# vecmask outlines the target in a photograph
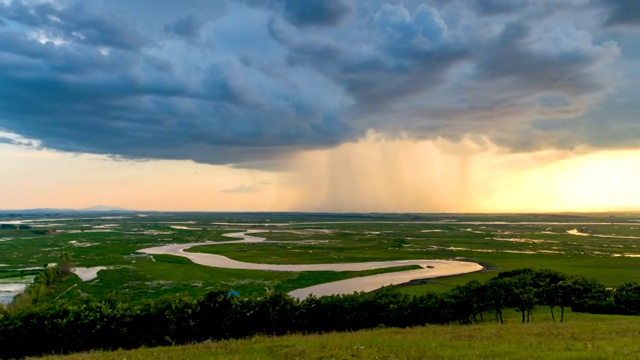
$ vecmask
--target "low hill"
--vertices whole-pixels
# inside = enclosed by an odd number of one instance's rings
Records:
[[[131,210],[121,207],[105,205],[97,205],[89,207],[80,209],[77,210],[80,211],[98,212],[107,211],[131,211]]]
[[[429,326],[406,329],[381,329],[344,333],[333,333],[321,335],[294,335],[278,337],[259,336],[248,339],[204,343],[185,346],[151,348],[127,351],[82,353],[66,356],[52,356],[45,359],[85,360],[94,359],[139,359],[143,360],[184,359],[383,359],[571,359],[625,359],[636,358],[640,352],[638,337],[640,330],[640,319],[633,317],[579,314],[571,314],[572,322],[554,323],[545,314],[539,313],[537,323],[519,324],[516,318],[503,325],[487,322],[476,325]]]

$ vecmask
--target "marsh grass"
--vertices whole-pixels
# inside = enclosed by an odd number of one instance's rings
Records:
[[[154,256],[155,261],[148,260],[139,260],[130,266],[99,272],[99,279],[95,281],[79,284],[75,291],[91,294],[98,298],[114,293],[127,297],[132,300],[139,300],[149,298],[156,298],[166,295],[201,296],[212,290],[234,290],[245,296],[257,295],[261,296],[271,290],[286,292],[320,283],[342,280],[350,278],[384,273],[419,269],[419,266],[406,266],[364,271],[324,272],[281,272],[227,269],[208,267],[198,265],[185,258],[168,255]],[[64,295],[63,299],[71,299],[78,294],[70,293]]]
[[[72,217],[37,230],[56,230],[44,235],[27,230],[0,230],[0,265],[0,278],[8,279],[19,276],[34,274],[33,270],[19,270],[30,267],[43,268],[47,263],[56,262],[62,252],[70,253],[75,265],[80,267],[107,266],[107,270],[100,271],[98,279],[81,284],[64,296],[71,297],[88,294],[98,297],[111,293],[121,293],[135,298],[156,297],[168,294],[199,295],[210,290],[235,290],[245,294],[263,294],[266,287],[284,291],[365,274],[361,273],[286,273],[208,268],[190,263],[185,259],[165,257],[150,257],[137,253],[138,249],[166,244],[205,241],[231,241],[221,234],[246,230],[262,230],[257,236],[265,236],[269,241],[258,244],[231,244],[195,247],[191,250],[220,254],[240,261],[277,264],[338,263],[408,259],[460,259],[478,262],[486,266],[485,272],[440,279],[431,279],[422,284],[402,287],[401,291],[418,294],[428,291],[445,291],[473,280],[485,281],[499,272],[518,268],[549,269],[569,275],[580,275],[593,278],[607,286],[614,287],[626,281],[640,281],[640,258],[619,256],[626,254],[640,254],[640,214],[523,214],[503,215],[481,214],[306,214],[260,213],[231,214],[219,213],[156,213],[140,218],[134,214],[120,219]],[[172,225],[186,226],[203,230],[174,229]],[[578,236],[567,233],[574,229],[590,236]]]

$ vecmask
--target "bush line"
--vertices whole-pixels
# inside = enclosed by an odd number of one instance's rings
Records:
[[[234,296],[222,291],[213,291],[200,298],[169,297],[132,303],[114,295],[104,299],[51,300],[10,310],[0,307],[0,358],[14,358],[95,350],[109,350],[184,344],[212,340],[247,337],[260,334],[271,335],[282,335],[290,333],[317,333],[366,329],[378,327],[409,327],[429,324],[474,323],[489,315],[501,322],[504,309],[513,308],[522,313],[522,323],[529,322],[531,313],[539,306],[548,307],[554,320],[564,321],[564,309],[595,313],[638,315],[640,311],[640,284],[626,283],[614,289],[606,287],[596,281],[582,277],[569,277],[550,270],[521,269],[501,273],[483,284],[473,281],[444,293],[427,293],[423,295],[406,295],[388,287],[372,293],[360,293],[307,298],[299,301],[283,293],[275,292],[259,298],[247,298]]]

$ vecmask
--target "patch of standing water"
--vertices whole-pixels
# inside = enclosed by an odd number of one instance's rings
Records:
[[[33,283],[35,276],[24,276],[14,278],[0,279],[0,304],[5,305],[11,303],[11,302],[15,296],[23,292],[29,285]]]
[[[74,267],[73,272],[85,282],[92,280],[98,277],[98,272],[101,270],[105,270],[109,268],[102,266],[96,266],[98,267],[82,268],[75,268]]]
[[[173,225],[175,226],[168,226],[173,229],[184,230],[202,230],[202,228],[191,227],[183,226],[177,226]]]

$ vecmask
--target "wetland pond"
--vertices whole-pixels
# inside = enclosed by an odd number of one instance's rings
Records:
[[[0,279],[0,304],[6,305],[10,303],[15,296],[23,292],[34,280],[35,276],[31,275],[32,276],[25,276],[12,278]]]

